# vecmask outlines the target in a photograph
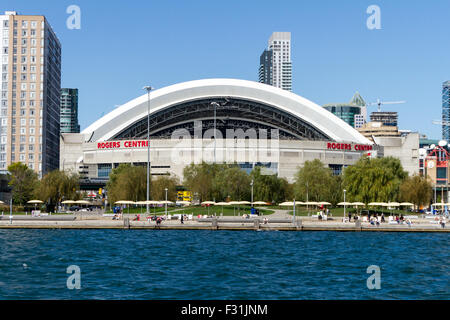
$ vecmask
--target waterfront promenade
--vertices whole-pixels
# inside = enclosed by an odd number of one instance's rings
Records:
[[[107,229],[138,229],[161,230],[242,230],[269,231],[322,231],[385,232],[450,232],[450,228],[448,225],[444,228],[436,221],[428,219],[412,219],[412,225],[382,223],[378,226],[365,222],[360,223],[350,222],[342,223],[342,217],[335,217],[323,222],[311,217],[298,217],[294,220],[285,210],[278,210],[273,214],[256,218],[246,218],[234,216],[206,218],[195,218],[191,220],[185,220],[183,224],[178,220],[167,220],[158,225],[155,221],[149,221],[141,214],[141,221],[134,221],[135,214],[125,214],[121,220],[112,220],[112,216],[105,216],[98,214],[55,215],[46,217],[15,216],[10,220],[8,215],[0,216],[0,229],[7,229]]]

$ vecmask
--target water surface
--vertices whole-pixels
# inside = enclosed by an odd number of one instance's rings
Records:
[[[447,234],[427,233],[316,232],[169,230],[0,230],[0,299],[450,299],[450,258]],[[81,271],[81,290],[68,290],[66,283],[69,274],[65,272],[69,265],[78,265]],[[366,272],[369,265],[378,265],[381,269],[381,290],[368,290],[366,283],[369,276]]]

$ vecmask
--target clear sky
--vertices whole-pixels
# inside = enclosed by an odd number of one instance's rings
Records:
[[[442,82],[450,79],[450,0],[419,1],[343,0],[277,1],[255,0],[177,0],[153,1],[145,0],[114,1],[60,0],[1,0],[0,11],[14,10],[22,14],[41,14],[46,16],[62,43],[62,86],[79,88],[79,119],[82,130],[104,114],[143,93],[142,86],[149,85],[158,88],[184,81],[214,77],[237,78],[257,81],[259,58],[272,31],[290,31],[292,36],[293,92],[320,104],[349,101],[357,90],[367,102],[375,102],[377,98],[387,101],[406,100],[407,104],[386,106],[382,110],[399,112],[399,129],[408,129],[426,134],[431,138],[441,138],[441,127],[432,124],[432,120],[441,118]],[[73,4],[81,7],[81,30],[71,30],[66,27],[67,7]],[[368,5],[377,4],[381,10],[381,30],[369,30],[366,25]]]

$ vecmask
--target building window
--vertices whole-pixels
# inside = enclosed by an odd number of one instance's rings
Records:
[[[98,164],[98,177],[109,177],[109,175],[112,169],[112,165],[110,164]]]

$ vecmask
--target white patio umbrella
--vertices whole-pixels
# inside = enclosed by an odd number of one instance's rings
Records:
[[[285,201],[287,202],[283,202],[278,205],[281,206],[293,207],[293,212],[295,212],[294,203],[293,201]],[[295,202],[295,206],[298,205],[299,205],[296,200]]]
[[[119,200],[121,201],[116,201],[115,204],[135,204],[135,203],[134,201],[126,200]]]
[[[207,205],[208,209],[208,217],[209,215],[209,208],[211,205],[215,205],[216,204],[215,201],[205,201],[200,204],[202,205]]]
[[[350,202],[347,202],[348,201],[344,202],[341,202],[336,205],[340,206],[344,206],[344,217],[345,219],[345,215],[346,207],[348,206],[350,206],[354,203]]]
[[[116,201],[115,204],[123,205],[127,205],[136,204],[136,202],[128,200],[119,200],[121,201]],[[129,212],[129,205],[128,207],[128,214]]]
[[[400,205],[400,203],[396,202],[387,202],[389,203],[384,203],[383,206],[390,207],[399,207]]]
[[[230,206],[230,203],[228,202],[219,202],[214,205],[221,206],[222,208],[222,216],[223,214],[223,207],[226,206]]]
[[[235,208],[236,204],[238,207],[240,203],[240,201],[232,201],[228,202],[228,203],[233,206],[234,210],[234,216],[235,214]]]
[[[26,203],[33,204],[40,204],[45,203],[43,201],[39,200],[31,200]]]
[[[267,205],[269,204],[263,201],[255,201],[251,204],[256,205]]]
[[[143,212],[143,205],[146,205],[146,201],[136,201],[135,204],[140,206],[141,208],[141,215]]]
[[[145,205],[152,205],[154,206],[160,204],[160,201],[152,200],[148,200],[150,201],[144,201]],[[154,214],[156,215],[156,208],[155,206]]]
[[[318,204],[318,202],[312,201],[308,201],[304,203],[307,207],[308,213],[309,211],[309,206],[317,206]]]
[[[364,207],[365,205],[365,203],[361,202],[353,202],[352,205],[355,206],[356,206],[357,212],[358,214],[358,207]]]
[[[383,203],[382,206],[384,207],[388,207],[386,208],[390,209],[390,215],[392,215],[393,214],[392,209],[389,208],[395,207],[399,207],[401,205],[397,202],[389,202],[387,203]]]
[[[252,206],[258,205],[259,206],[264,205],[268,205],[270,204],[263,201],[254,201],[252,204]],[[264,213],[261,214],[264,215]]]
[[[173,204],[174,202],[167,200],[161,200],[163,201],[158,201],[159,204]]]
[[[368,206],[382,206],[386,203],[382,202],[372,202],[368,203]]]
[[[74,204],[77,202],[73,200],[66,200],[60,203],[65,204]]]
[[[251,202],[247,201],[238,201],[238,209],[240,212],[240,205],[251,205]]]
[[[26,203],[33,204],[34,204],[35,208],[36,211],[36,208],[37,204],[41,204],[44,202],[40,200],[31,200]]]
[[[312,201],[308,201],[303,204],[308,205],[317,205],[320,203],[318,202]]]

